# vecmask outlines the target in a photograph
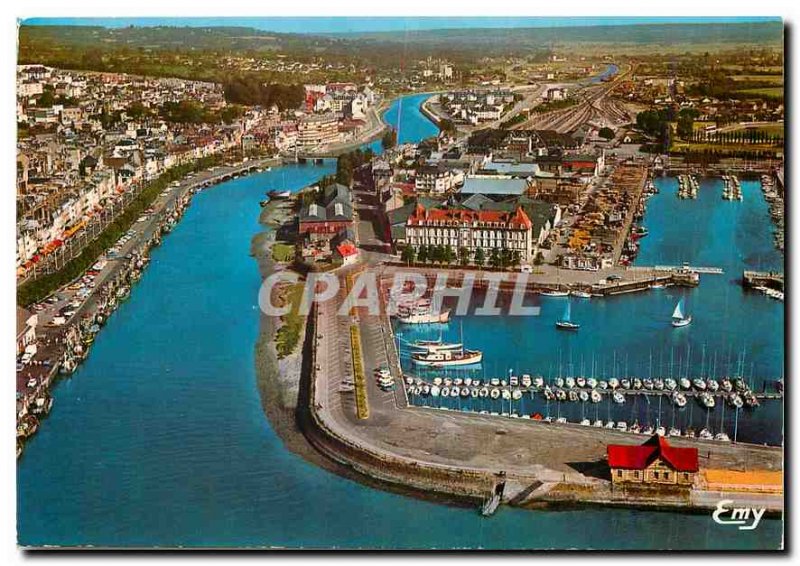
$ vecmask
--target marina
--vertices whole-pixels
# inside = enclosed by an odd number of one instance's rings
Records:
[[[108,320],[85,363],[57,388],[52,422],[32,440],[29,453],[19,461],[20,536],[27,542],[71,543],[76,519],[82,523],[82,538],[114,546],[135,545],[144,539],[153,544],[207,544],[212,539],[217,546],[309,544],[309,524],[315,524],[313,542],[344,547],[403,547],[391,533],[395,528],[413,528],[414,545],[516,548],[553,544],[554,537],[577,523],[596,526],[572,537],[566,546],[598,547],[614,532],[622,549],[648,547],[652,532],[675,544],[679,525],[681,542],[757,546],[763,537],[780,531],[780,521],[765,520],[763,529],[739,537],[715,531],[705,516],[638,511],[635,525],[623,519],[631,513],[614,507],[532,513],[504,507],[488,522],[473,509],[445,506],[389,493],[336,477],[289,452],[266,421],[256,388],[252,354],[259,321],[254,298],[261,280],[248,254],[252,235],[262,229],[255,221],[265,177],[275,172],[234,181],[201,195],[171,236],[151,253],[151,264],[125,302]],[[539,367],[556,365],[558,351],[568,360],[566,349],[555,347],[553,321],[562,313],[564,297],[543,297],[548,338],[540,345],[533,344],[520,321],[508,321],[508,331],[499,334],[489,319],[464,318],[465,342],[484,351],[483,366],[499,366],[498,354],[512,365],[522,365],[520,339],[526,342]],[[581,332],[562,336],[598,338],[598,323],[610,330],[609,339],[626,348],[619,332],[635,336],[643,330],[580,311]],[[619,308],[621,300],[659,304],[661,292],[583,301],[582,305],[631,320],[631,307]],[[769,344],[756,355],[760,375],[779,375],[767,360],[782,356]],[[719,265],[712,257],[691,258],[667,255],[647,259],[645,264],[696,262],[701,265]],[[578,420],[565,412],[584,403],[550,403],[554,419]],[[662,325],[674,305],[671,297],[658,308],[650,308]],[[343,511],[354,514],[354,521],[332,523],[324,518]],[[706,285],[729,285],[723,278],[708,277],[693,292],[704,293]],[[607,393],[593,408],[612,410],[611,421],[632,419],[615,417]],[[228,516],[230,531],[220,534],[212,517]],[[294,182],[298,188],[312,182],[299,167]],[[139,422],[139,435],[126,434],[123,423]],[[752,415],[768,415],[774,427],[773,412],[766,403]],[[163,336],[172,336],[175,348],[157,348]],[[421,331],[427,325],[404,325],[404,332]],[[534,402],[523,394],[517,401],[509,390],[510,402]],[[479,333],[493,333],[492,344],[478,338]],[[647,222],[651,235],[661,232],[656,223]],[[506,376],[505,364],[489,373]],[[376,521],[388,527],[377,532],[370,528]],[[409,100],[403,118],[414,117]],[[47,519],[32,511],[47,507]],[[684,289],[666,288],[662,293],[683,293]],[[61,486],[66,483],[77,487],[66,494]],[[204,514],[195,512],[200,501],[206,506]],[[740,439],[748,428],[741,418]],[[494,438],[497,422],[487,425]],[[701,414],[695,402],[686,409]],[[326,497],[315,496],[322,483]],[[413,414],[423,427],[426,416]],[[265,522],[276,527],[265,535]],[[760,433],[760,422],[748,432]],[[639,407],[649,406],[641,394]],[[665,428],[671,424],[665,408]],[[740,341],[755,345],[747,335]],[[437,339],[421,333],[419,339]],[[700,320],[690,330],[703,327]]]

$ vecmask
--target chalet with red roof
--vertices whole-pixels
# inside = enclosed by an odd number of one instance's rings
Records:
[[[455,251],[465,247],[473,255],[476,249],[482,248],[487,255],[493,249],[518,252],[520,261],[526,263],[531,262],[535,241],[533,234],[533,223],[521,206],[512,211],[496,210],[472,210],[460,208],[427,208],[418,203],[406,222],[406,243],[412,246],[449,246]]]
[[[698,453],[697,448],[672,447],[664,437],[654,435],[641,445],[611,445],[607,447],[608,462],[613,484],[632,483],[647,485],[675,485],[692,487],[699,470]]]

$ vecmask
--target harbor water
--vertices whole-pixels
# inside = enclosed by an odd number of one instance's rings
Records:
[[[639,549],[652,548],[777,549],[781,540],[781,521],[765,519],[755,531],[740,531],[715,524],[710,516],[595,508],[543,512],[503,508],[488,521],[474,509],[440,505],[369,488],[313,466],[287,450],[264,415],[256,383],[254,348],[259,332],[258,291],[261,281],[255,261],[249,255],[252,237],[261,230],[258,204],[267,189],[299,189],[332,170],[331,161],[321,165],[290,165],[220,184],[197,195],[182,221],[152,254],[152,262],[126,302],[114,313],[98,336],[86,363],[56,387],[54,409],[17,464],[18,539],[22,545],[94,545],[118,547],[165,546],[355,548],[553,548]],[[618,321],[636,314],[646,320],[653,339],[645,342],[638,322],[626,340],[617,344],[618,355],[661,341],[659,326],[672,301],[650,295],[608,300],[575,307],[573,316],[588,324],[589,309],[597,309],[596,329],[618,336],[626,332]],[[734,310],[762,297],[742,298],[731,284],[721,301],[730,301],[726,321],[742,316],[730,341],[750,347],[759,372],[777,352],[779,314],[752,303],[744,314]],[[538,343],[543,339],[562,351],[562,358],[612,342],[596,336],[597,344],[569,344],[570,338],[550,336],[549,329],[505,345],[507,358],[522,367],[534,361],[554,365],[557,357]],[[467,318],[465,328],[469,342],[500,352],[501,342],[493,335],[494,347],[482,342],[505,323],[508,335],[522,338],[531,321],[490,321],[491,329]],[[714,315],[705,285],[728,285],[708,278],[690,296],[691,311],[701,320]],[[406,98],[402,130],[428,134],[430,126]],[[760,352],[755,352],[756,317],[770,316]],[[672,227],[651,221],[651,244],[667,236]],[[546,304],[543,320],[551,320],[559,306]],[[492,353],[486,360],[500,371],[506,366]],[[652,204],[652,217],[660,201],[669,207],[665,190]],[[520,350],[538,352],[542,359],[518,357]],[[613,327],[606,327],[616,307],[623,310]],[[586,326],[573,340],[593,335]],[[689,329],[693,341],[701,324]]]
[[[742,181],[743,202],[721,200],[722,180],[703,178],[697,200],[677,199],[677,181],[669,176],[655,179],[660,192],[649,200],[643,223],[650,235],[640,240],[641,250],[636,262],[638,266],[683,265],[723,268],[724,274],[703,274],[698,288],[673,287],[611,297],[586,299],[553,297],[539,297],[540,317],[453,317],[448,325],[398,327],[400,347],[419,339],[436,339],[441,334],[446,341],[459,342],[462,327],[466,347],[484,351],[480,367],[449,371],[453,376],[508,379],[510,373],[541,375],[550,383],[554,378],[581,375],[601,379],[629,377],[716,377],[742,375],[754,391],[774,391],[774,381],[783,377],[784,339],[784,304],[759,293],[745,291],[739,282],[744,269],[783,271],[782,254],[773,247],[768,209],[757,181]],[[757,409],[734,411],[719,397],[714,410],[706,410],[692,397],[683,409],[674,408],[666,395],[631,395],[622,406],[612,403],[608,394],[600,404],[546,401],[540,394],[533,399],[526,395],[519,401],[453,398],[415,398],[414,403],[459,409],[563,417],[572,422],[600,420],[699,430],[704,427],[715,433],[724,432],[742,442],[781,444],[783,437],[783,400],[764,400]],[[694,321],[684,329],[671,327],[670,315],[681,297]],[[570,300],[572,319],[581,325],[578,332],[563,332],[554,326]],[[407,356],[402,357],[406,369],[419,373]],[[473,306],[481,306],[482,298],[476,297]]]

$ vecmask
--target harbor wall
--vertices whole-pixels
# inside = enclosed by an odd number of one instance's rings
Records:
[[[312,375],[315,367],[315,339],[318,310],[314,307],[308,321],[304,345],[303,365],[297,412],[298,423],[302,432],[314,447],[329,458],[370,479],[404,491],[431,492],[435,494],[453,497],[458,500],[478,502],[487,498],[494,487],[495,478],[493,474],[464,469],[460,470],[410,460],[372,449],[352,438],[345,437],[335,432],[325,421],[319,411],[315,396],[315,380]]]

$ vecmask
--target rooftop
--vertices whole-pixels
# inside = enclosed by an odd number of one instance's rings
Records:
[[[528,184],[525,179],[511,178],[497,178],[488,176],[486,177],[467,177],[462,187],[459,192],[463,194],[507,195],[520,195],[524,193],[527,188]]]

